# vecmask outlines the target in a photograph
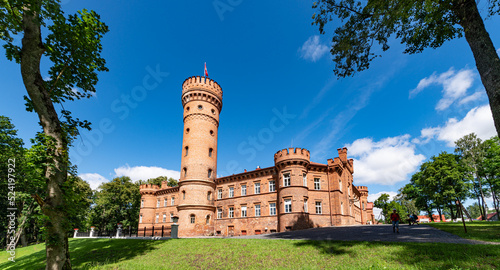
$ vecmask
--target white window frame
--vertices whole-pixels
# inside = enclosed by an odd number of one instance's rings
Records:
[[[234,196],[234,187],[229,187],[229,198],[233,198]]]
[[[319,178],[314,178],[314,189],[317,190],[321,190],[321,179]]]
[[[223,213],[222,208],[218,208],[217,211],[217,219],[222,219],[223,215]]]
[[[269,181],[269,192],[275,192],[276,190],[276,184],[274,180],[270,180],[272,181]]]
[[[308,199],[306,198],[304,198],[304,212],[307,213],[308,213]]]
[[[339,179],[339,189],[342,193],[342,181],[343,180]]]
[[[290,186],[291,184],[290,173],[283,173],[283,186],[286,187]]]
[[[218,189],[218,193],[217,197],[218,199],[222,199],[222,189]]]
[[[229,207],[229,218],[234,218],[234,207]]]
[[[141,200],[141,208],[145,207],[144,206],[144,200]]]
[[[142,223],[143,215],[141,214],[139,219],[139,223]]]
[[[340,208],[341,212],[341,216],[342,215],[344,214],[343,203],[343,202],[341,202],[341,210]]]
[[[156,216],[155,223],[159,223],[159,214],[156,214]]]
[[[316,214],[322,214],[322,203],[321,201],[317,201],[316,200],[315,205]]]
[[[159,208],[161,204],[161,203],[160,199],[157,199],[157,208]]]
[[[190,224],[195,224],[196,220],[196,218],[194,214],[191,214],[190,217]]]
[[[247,206],[241,206],[241,217],[247,217]]]
[[[284,202],[284,212],[287,213],[291,213],[292,211],[292,200],[290,199],[285,199]]]
[[[172,197],[171,200],[171,205],[175,205],[175,197]]]
[[[164,207],[168,206],[168,198],[164,198]]]
[[[307,187],[307,174],[305,173],[303,173],[303,185]]]
[[[261,188],[260,183],[256,182],[255,184],[254,182],[254,194],[260,194]]]
[[[175,221],[173,220],[174,218],[174,214],[172,213],[170,213],[170,222],[171,222]]]
[[[276,215],[276,203],[272,202],[274,203],[271,203],[269,204],[270,208],[270,215]]]
[[[163,218],[162,222],[165,223],[166,221],[166,215],[164,212],[163,217]]]
[[[241,188],[241,196],[246,196],[247,194],[247,187],[246,185],[242,185]]]
[[[261,206],[260,204],[256,204],[255,207],[255,216],[257,217],[261,216]]]

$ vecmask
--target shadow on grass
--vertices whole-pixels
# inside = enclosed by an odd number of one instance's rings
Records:
[[[399,268],[413,267],[421,269],[448,269],[452,268],[459,269],[496,269],[500,267],[500,246],[459,244],[443,243],[419,243],[397,242],[368,242],[354,241],[302,240],[293,244],[298,247],[309,246],[316,248],[324,255],[329,255],[333,257],[346,254],[355,257],[363,257],[368,260],[372,258],[378,258],[374,261],[375,266],[391,266]]]
[[[132,259],[145,254],[157,248],[157,246],[170,240],[153,241],[151,240],[125,239],[70,239],[69,243],[70,249],[70,257],[73,269],[85,269]],[[0,269],[45,269],[45,263],[46,257],[45,249],[18,258],[15,263],[8,262],[0,264]]]

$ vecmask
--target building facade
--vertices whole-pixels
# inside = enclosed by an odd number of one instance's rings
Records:
[[[222,107],[222,90],[218,83],[208,78],[196,76],[185,80],[182,87],[182,103],[184,111],[184,125],[181,164],[181,174],[178,187],[168,187],[165,181],[162,186],[152,185],[141,185],[141,207],[139,221],[139,231],[145,227],[171,225],[174,217],[179,216],[179,237],[219,235],[244,235],[259,234],[326,226],[364,224],[372,223],[374,219],[372,209],[367,203],[368,190],[366,186],[353,186],[353,160],[347,158],[347,148],[338,148],[338,157],[327,160],[326,164],[311,162],[309,150],[300,148],[291,148],[278,151],[274,156],[274,166],[217,178],[217,138],[220,114]]]

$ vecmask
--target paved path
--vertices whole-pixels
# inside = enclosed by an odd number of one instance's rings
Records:
[[[404,224],[400,226],[400,233],[392,233],[392,225],[368,225],[346,226],[327,227],[270,234],[245,236],[234,237],[234,238],[257,239],[291,239],[314,240],[329,240],[352,241],[377,241],[400,242],[418,242],[422,243],[429,242],[454,243],[463,244],[488,244],[485,242],[469,240],[460,237],[437,229],[426,225],[415,225],[411,226]]]

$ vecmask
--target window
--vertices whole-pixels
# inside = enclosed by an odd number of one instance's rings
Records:
[[[291,213],[292,211],[291,199],[285,199],[285,213]]]
[[[283,174],[283,186],[285,187],[290,186],[290,173],[287,173]]]
[[[348,189],[348,194],[349,198],[351,195],[350,194],[350,190],[351,190],[349,185],[347,191]]]
[[[303,177],[303,185],[306,186],[307,186],[307,176],[304,172]]]
[[[211,194],[210,190],[207,194],[207,200],[210,201],[211,199]]]
[[[198,109],[201,110],[203,109],[203,106],[202,105],[198,105]]]
[[[166,220],[166,215],[164,212],[163,217],[163,221],[165,224]]]
[[[164,198],[164,206],[167,206],[168,204],[168,199],[166,198]]]
[[[185,148],[185,156],[188,156],[188,149],[189,149],[187,145]]]
[[[308,202],[307,198],[304,198],[304,212],[307,213],[308,211],[308,206],[307,202]]]
[[[241,217],[247,217],[247,206],[241,206]]]
[[[341,210],[340,208],[341,212],[341,215],[345,214],[344,213],[343,209],[344,211],[343,206],[343,202],[341,202]]]
[[[221,208],[218,208],[217,211],[217,219],[221,219],[222,217],[222,213],[223,213]]]
[[[362,209],[365,210],[365,203],[363,201],[362,205]]]
[[[229,187],[229,196],[230,198],[234,197],[234,187]]]
[[[321,189],[320,184],[320,179],[318,178],[314,178],[314,188],[315,190],[319,190]]]
[[[141,200],[141,208],[145,207],[144,206],[144,200]]]
[[[255,205],[255,216],[261,216],[261,208],[260,204],[256,204],[258,205]]]
[[[318,202],[315,202],[316,214],[322,214],[322,203],[320,201],[316,201]]]
[[[211,147],[209,150],[208,156],[209,154],[209,157],[212,157],[213,150]]]
[[[187,177],[187,168],[183,168],[184,173],[184,177]]]
[[[260,183],[255,183],[254,193],[256,194],[260,194]]]
[[[190,223],[193,224],[195,223],[195,216],[193,213],[190,217]]]
[[[156,223],[160,222],[159,221],[159,214],[156,214],[155,224]]]
[[[171,199],[171,205],[174,205],[175,203],[175,199],[173,196]]]
[[[210,223],[210,215],[207,215],[206,218],[206,224],[209,225]]]
[[[174,214],[172,213],[170,213],[170,222],[171,222],[175,221],[173,220],[174,216]]]
[[[229,207],[229,218],[234,218],[234,207]]]
[[[218,189],[218,199],[222,199],[222,189]]]
[[[140,216],[139,223],[142,223],[142,216],[143,218],[142,213]]]
[[[186,194],[184,190],[182,193],[183,195],[183,199],[187,198],[186,197]]]
[[[342,182],[339,178],[339,190],[342,191]]]
[[[274,192],[275,190],[275,181],[273,180],[271,181],[269,181],[269,192]]]
[[[157,202],[157,207],[160,207],[160,199],[158,199]]]
[[[246,196],[247,194],[247,187],[246,185],[242,185],[241,188],[241,196]]]
[[[210,168],[208,171],[208,178],[211,178],[212,176],[212,171]]]
[[[276,215],[276,203],[271,203],[269,204],[270,208],[270,215]]]

